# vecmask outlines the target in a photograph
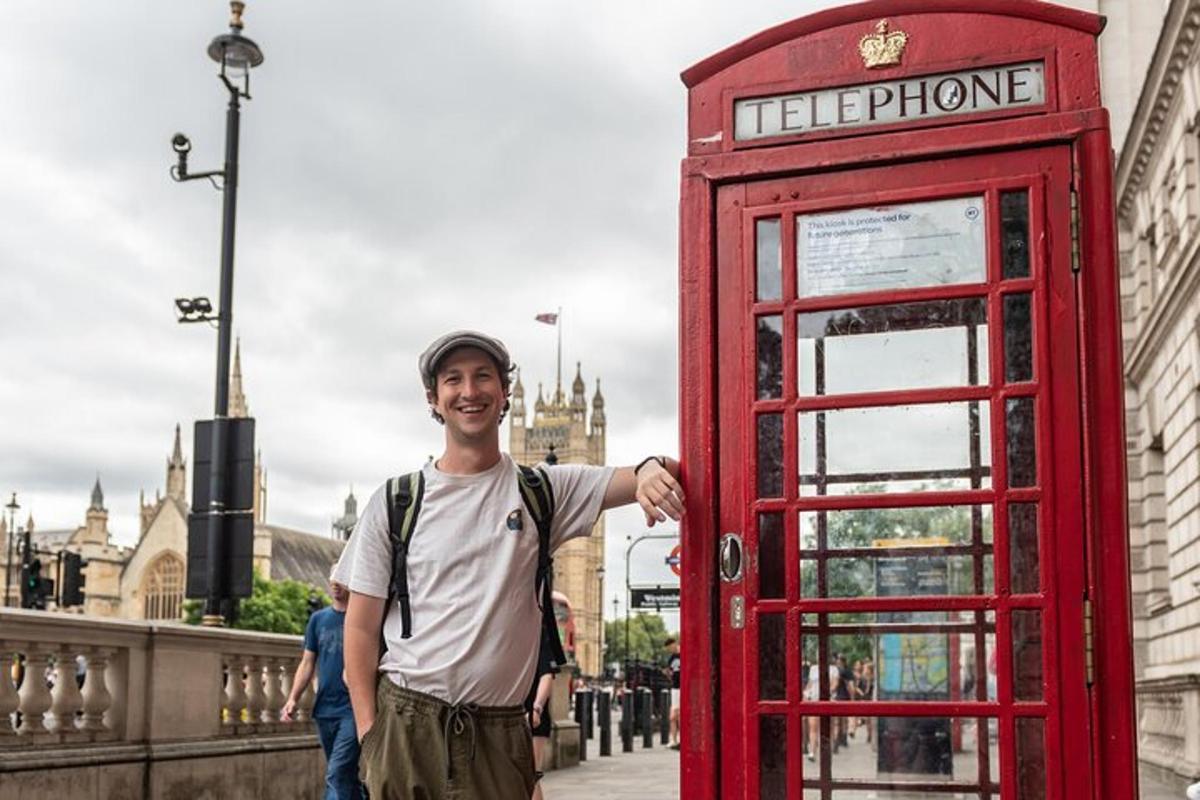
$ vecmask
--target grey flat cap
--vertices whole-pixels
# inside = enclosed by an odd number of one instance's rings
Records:
[[[504,344],[497,339],[475,331],[460,330],[443,335],[429,345],[419,358],[418,365],[423,384],[426,388],[431,390],[435,387],[437,368],[442,359],[453,350],[462,347],[474,347],[483,351],[495,360],[503,378],[507,376],[512,368],[510,356]]]

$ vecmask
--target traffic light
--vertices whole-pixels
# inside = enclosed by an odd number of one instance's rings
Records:
[[[65,607],[83,605],[85,598],[84,588],[86,579],[83,569],[87,563],[79,554],[64,550],[62,554],[62,580],[60,606]]]
[[[36,557],[27,563],[22,565],[21,592],[21,604],[23,608],[45,610],[47,599],[54,594],[54,580],[41,577],[42,561]]]
[[[33,608],[37,589],[40,582],[40,560],[35,558],[32,562],[22,563],[21,574],[20,597],[22,608]]]

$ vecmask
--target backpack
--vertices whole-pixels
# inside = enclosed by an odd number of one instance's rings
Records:
[[[538,557],[534,580],[534,589],[542,616],[542,628],[551,646],[551,657],[557,665],[564,665],[567,661],[560,638],[552,600],[553,560],[550,553],[551,528],[555,507],[552,486],[544,469],[518,465],[518,484],[524,503],[536,525],[538,537]],[[389,608],[393,600],[399,603],[403,640],[411,637],[412,625],[410,595],[407,571],[408,548],[419,515],[424,489],[424,478],[422,470],[389,479],[387,486],[387,506],[389,537],[392,548],[392,565],[389,586]]]

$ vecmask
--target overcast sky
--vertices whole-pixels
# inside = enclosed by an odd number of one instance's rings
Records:
[[[686,118],[679,71],[730,43],[831,2],[684,2],[354,3],[249,1],[245,31],[265,50],[243,118],[234,318],[241,339],[246,391],[268,473],[270,522],[325,534],[352,483],[361,501],[388,475],[411,469],[440,448],[441,430],[426,414],[415,368],[416,355],[437,333],[466,326],[488,330],[508,342],[531,390],[554,379],[554,330],[533,321],[535,313],[564,308],[564,362],[582,361],[590,395],[599,376],[607,402],[609,463],[631,464],[650,452],[677,450],[677,197]],[[174,425],[181,422],[190,463],[192,422],[212,414],[216,332],[174,323],[173,297],[217,294],[221,198],[205,181],[176,185],[168,177],[174,131],[192,136],[194,170],[220,166],[225,96],[204,48],[225,27],[229,6],[220,0],[57,2],[25,5],[0,46],[0,85],[6,111],[0,124],[0,329],[5,375],[0,384],[0,484],[44,530],[81,525],[94,478],[100,474],[116,541],[136,541],[138,491],[162,488]],[[630,510],[609,514],[607,611],[623,575],[625,536],[643,530],[638,514]],[[661,577],[664,548],[645,547],[633,580]]]

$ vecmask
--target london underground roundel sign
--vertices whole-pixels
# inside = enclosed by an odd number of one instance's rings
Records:
[[[665,562],[676,576],[681,576],[681,552],[682,546],[677,544],[665,559]]]

